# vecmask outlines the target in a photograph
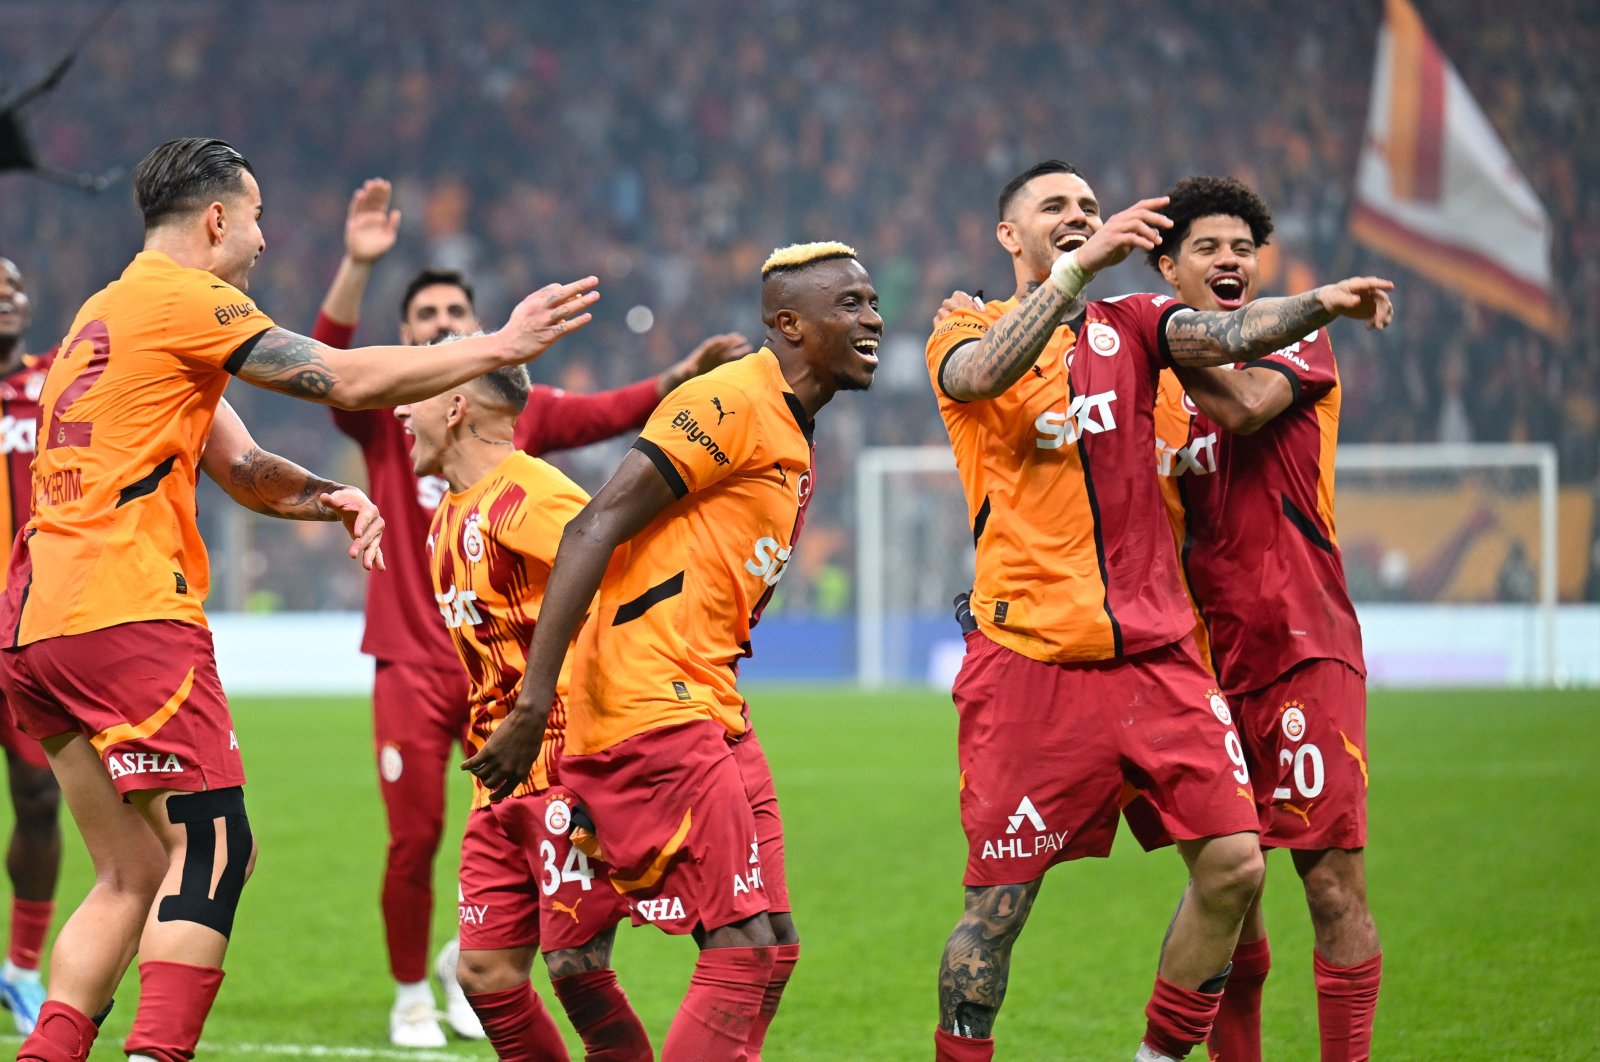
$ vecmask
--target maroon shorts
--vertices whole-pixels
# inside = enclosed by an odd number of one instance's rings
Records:
[[[698,927],[710,931],[768,911],[756,825],[744,779],[722,726],[710,719],[644,731],[595,754],[563,756],[560,769],[563,783],[574,792],[593,821],[601,851],[613,868],[613,885],[624,895],[636,924],[652,923],[667,933],[686,934]]]
[[[205,627],[179,621],[161,620],[127,623],[80,634],[49,638],[0,653],[0,683],[21,731],[39,741],[67,733],[82,733],[90,738],[119,793],[158,789],[197,791],[244,785],[245,775],[229,709],[216,672],[211,632]]]
[[[545,952],[582,947],[628,915],[626,903],[609,882],[608,868],[572,846],[567,837],[575,798],[566,788],[557,785],[536,794],[510,798],[470,812],[462,844],[458,902],[460,940],[463,950],[494,950],[536,946]]]
[[[448,669],[379,659],[376,664],[373,693],[374,735],[379,774],[388,800],[390,787],[400,785],[408,768],[421,777],[405,779],[406,784],[397,791],[403,802],[412,795],[411,785],[439,787],[447,763],[458,748],[463,752],[470,716],[468,677],[460,665]]]
[[[1366,845],[1368,772],[1366,740],[1366,686],[1361,675],[1340,660],[1319,659],[1302,662],[1267,686],[1235,697],[1233,703],[1249,759],[1264,845],[1304,850],[1355,849]]]
[[[729,740],[745,786],[745,791],[754,816],[762,871],[762,880],[767,896],[769,913],[789,913],[792,909],[787,891],[784,846],[783,827],[771,769],[752,727],[741,737]]]
[[[1076,665],[1037,663],[974,632],[967,634],[967,654],[953,691],[959,713],[958,756],[961,773],[960,813],[970,849],[964,883],[973,887],[1034,881],[1058,861],[1109,854],[1128,784],[1146,800],[1161,830],[1174,839],[1185,840],[1256,831],[1257,821],[1244,754],[1227,705],[1187,640],[1120,660]],[[1155,843],[1150,834],[1140,832],[1141,842]]]
[[[48,758],[39,742],[23,733],[18,727],[8,704],[0,696],[0,747],[15,755],[26,764],[39,768],[49,769]]]

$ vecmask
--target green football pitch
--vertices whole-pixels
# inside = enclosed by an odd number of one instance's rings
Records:
[[[1373,1054],[1379,1060],[1589,1059],[1600,1049],[1600,693],[1511,692],[1374,694],[1371,705],[1371,900],[1384,942],[1385,978]],[[764,1051],[767,1061],[931,1058],[936,961],[960,907],[963,846],[957,818],[953,711],[946,697],[918,692],[871,694],[837,686],[752,689],[753,711],[776,775],[787,827],[788,866],[804,954]],[[398,1052],[386,1044],[386,1017],[391,998],[376,904],[383,837],[364,699],[237,699],[234,712],[251,779],[248,795],[261,855],[234,933],[227,978],[200,1049],[202,1059],[323,1058],[426,1060],[493,1057],[482,1042],[431,1052]],[[1009,994],[997,1030],[1001,1059],[1117,1060],[1134,1054],[1158,945],[1185,875],[1171,850],[1144,855],[1125,833],[1112,857],[1054,869],[1015,953]],[[1309,1061],[1317,1055],[1309,927],[1293,870],[1282,856],[1269,860],[1268,916],[1275,956],[1263,1016],[1266,1058]],[[658,1045],[688,980],[694,945],[647,928],[621,931],[615,955],[620,977]],[[438,864],[437,941],[452,933],[455,860],[465,776],[454,786],[453,833]],[[138,992],[130,974],[93,1058],[117,1059]],[[70,829],[59,921],[87,888],[87,859]],[[558,1015],[546,982],[535,982]]]

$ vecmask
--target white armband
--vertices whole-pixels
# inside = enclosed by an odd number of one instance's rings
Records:
[[[1052,265],[1050,276],[1052,281],[1069,300],[1069,307],[1063,315],[1063,319],[1070,319],[1083,312],[1085,301],[1081,296],[1082,291],[1093,278],[1094,274],[1083,269],[1079,264],[1074,249],[1059,256]]]

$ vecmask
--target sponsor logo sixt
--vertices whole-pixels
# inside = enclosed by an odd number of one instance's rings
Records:
[[[687,410],[680,410],[671,422],[673,427],[683,431],[687,440],[704,448],[717,465],[727,465],[731,460],[710,435]]]

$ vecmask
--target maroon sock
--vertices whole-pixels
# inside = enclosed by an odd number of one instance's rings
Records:
[[[691,977],[689,989],[668,1032],[661,1054],[661,1062],[716,1062],[747,1057],[742,1050],[756,1022],[773,969],[775,946],[702,949]]]
[[[1207,1041],[1211,1062],[1262,1062],[1260,1023],[1262,990],[1270,969],[1271,959],[1268,939],[1264,937],[1257,940],[1239,942],[1233,955],[1232,966],[1212,1029]]]
[[[1314,976],[1317,995],[1322,1062],[1365,1062],[1369,1057],[1377,999],[1381,980],[1382,952],[1369,959],[1348,967],[1335,966],[1314,953]]]
[[[586,1062],[651,1062],[653,1052],[647,1033],[618,981],[614,970],[607,968],[574,974],[552,980],[552,986],[567,1015],[584,1043]]]
[[[528,982],[512,988],[484,993],[468,993],[466,997],[502,1062],[566,1062],[569,1058],[565,1043],[549,1012]]]
[[[936,1062],[991,1062],[994,1052],[995,1042],[992,1037],[982,1038],[966,1038],[936,1027],[935,1034]]]
[[[1143,1041],[1153,1049],[1174,1059],[1184,1059],[1194,1047],[1206,1039],[1217,1013],[1222,994],[1179,988],[1158,976],[1146,1009],[1147,1028]]]
[[[21,1045],[17,1059],[22,1062],[85,1062],[99,1030],[93,1020],[67,1004],[53,1000],[47,1000],[42,1007],[34,1030]]]
[[[14,898],[12,902],[11,931],[8,959],[16,966],[26,969],[38,969],[43,948],[52,920],[54,908],[54,901],[36,901]]]
[[[793,944],[777,945],[774,950],[774,963],[772,975],[767,985],[755,1025],[748,1039],[748,1048],[752,1062],[759,1062],[760,1052],[770,1025],[778,1010],[784,992],[799,958],[800,946],[797,942]]]
[[[161,961],[148,961],[139,963],[140,996],[132,1028],[125,1043],[126,1053],[142,1053],[161,1062],[187,1062],[192,1059],[206,1019],[222,982],[224,973],[220,968]]]

